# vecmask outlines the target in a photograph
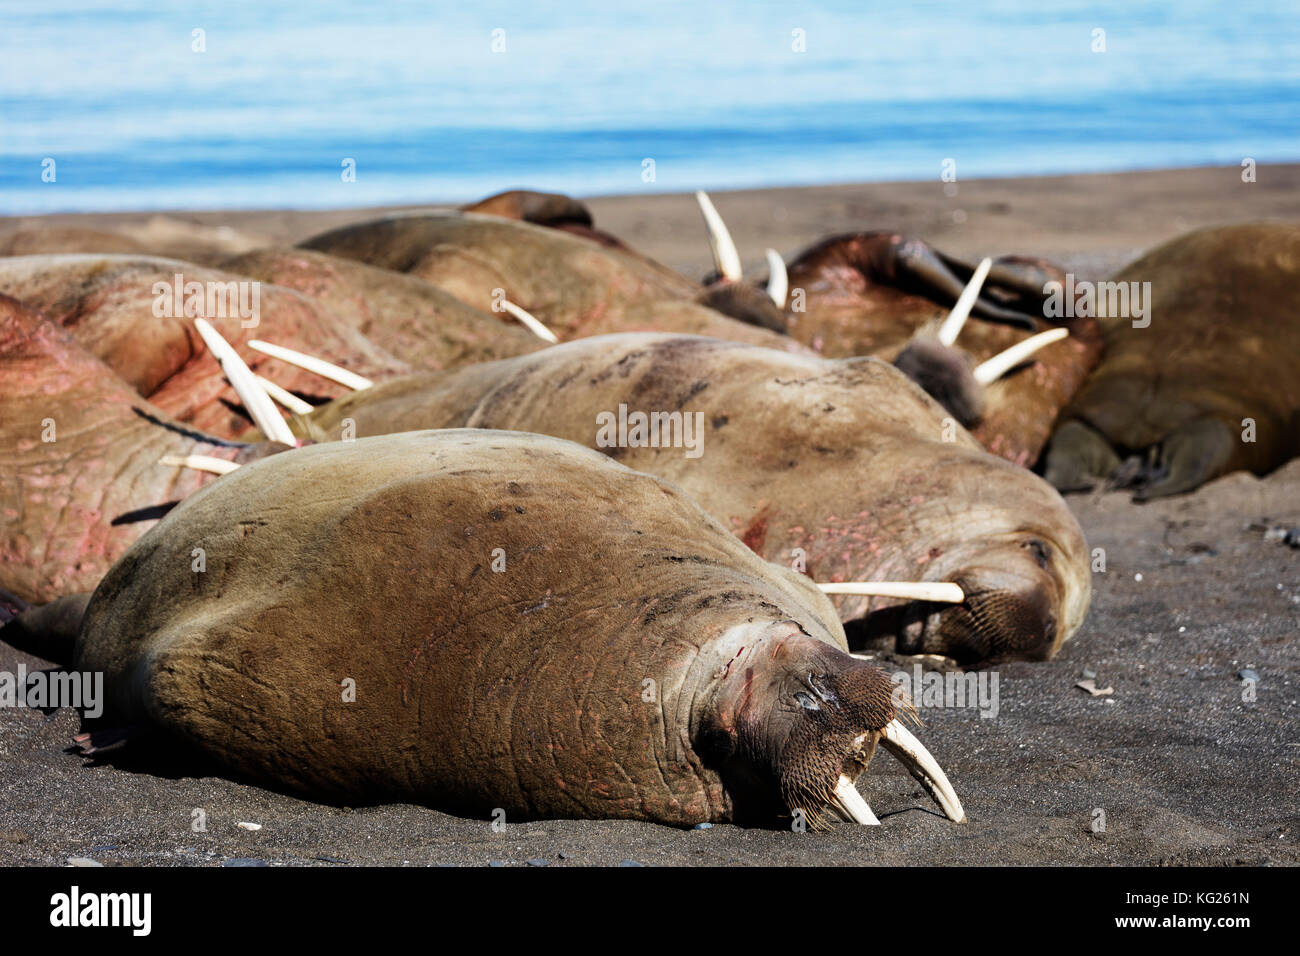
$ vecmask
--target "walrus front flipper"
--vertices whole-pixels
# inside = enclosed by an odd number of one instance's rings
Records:
[[[0,639],[17,649],[60,665],[72,664],[74,644],[79,633],[83,616],[91,595],[86,593],[61,597],[48,604],[23,610],[0,628]]]
[[[1158,468],[1134,491],[1134,500],[1144,500],[1192,491],[1207,481],[1225,472],[1234,449],[1236,437],[1227,424],[1217,418],[1203,417],[1186,423],[1167,435],[1161,443]]]
[[[1052,437],[1046,452],[1044,478],[1060,492],[1089,491],[1102,481],[1110,478],[1121,465],[1121,459],[1109,442],[1097,431],[1077,420],[1071,420],[1060,426]]]

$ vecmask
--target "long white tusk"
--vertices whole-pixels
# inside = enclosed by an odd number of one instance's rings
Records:
[[[769,267],[769,277],[766,288],[767,293],[778,308],[784,308],[788,292],[788,273],[783,258],[774,249],[768,248],[765,252]]]
[[[556,335],[544,324],[518,305],[503,299],[501,303],[504,309],[516,318],[538,337],[550,343],[555,344],[559,341]]]
[[[944,345],[950,347],[954,344],[974,305],[992,264],[992,258],[985,258],[980,263],[938,332],[939,341]]]
[[[930,753],[896,718],[882,730],[881,742],[909,771],[925,788],[953,822],[960,823],[965,821],[964,810],[945,773]]]
[[[739,254],[726,226],[707,194],[703,191],[697,191],[696,195],[708,230],[716,267],[718,271],[724,278],[736,282],[741,281],[743,276]]]
[[[374,383],[369,379],[324,360],[298,351],[259,340],[249,340],[248,346],[258,351],[309,371],[354,390],[363,390],[372,387]]]
[[[235,350],[205,318],[195,318],[195,325],[209,350],[217,360],[223,372],[261,433],[269,440],[296,446],[297,440],[272,401],[258,384],[254,375]]]
[[[833,582],[829,583],[818,583],[818,587],[826,594],[833,594],[888,597],[948,603],[960,603],[965,600],[964,592],[958,584],[945,582]]]
[[[257,382],[270,397],[290,411],[301,415],[310,414],[313,410],[313,406],[294,395],[274,382],[259,375],[255,375]]]
[[[839,813],[846,821],[863,825],[880,825],[879,820],[847,775],[841,773],[830,801],[831,807]]]
[[[235,470],[240,467],[238,463],[224,459],[203,455],[176,456],[168,455],[159,460],[159,465],[182,467],[219,474],[226,474]]]
[[[1043,347],[1065,338],[1070,334],[1067,328],[1055,328],[1030,337],[994,356],[977,366],[972,373],[976,381],[982,385],[988,385],[995,381]]]

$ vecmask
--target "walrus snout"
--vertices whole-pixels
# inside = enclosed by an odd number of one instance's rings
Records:
[[[828,818],[872,826],[879,822],[856,787],[856,779],[865,772],[879,742],[919,780],[952,821],[964,822],[965,813],[945,774],[923,745],[900,722],[900,717],[911,715],[910,703],[899,696],[892,680],[881,670],[824,643],[801,635],[779,635],[775,630],[754,643],[732,663],[718,690],[715,714],[728,755],[724,779],[739,811],[747,816],[773,812],[801,816],[813,829],[825,828]]]
[[[1048,660],[1059,646],[1059,593],[1048,568],[1051,560],[1051,544],[1036,538],[1031,538],[1019,544],[1024,558],[1012,564],[970,569],[956,580],[966,594],[966,600],[940,616],[937,627],[927,630],[923,640],[924,651],[948,656],[963,664],[990,663],[1005,659]]]
[[[983,418],[986,408],[985,390],[974,378],[974,364],[969,354],[960,349],[945,345],[933,336],[918,336],[910,341],[894,360],[893,365],[936,400],[965,427],[972,427]]]

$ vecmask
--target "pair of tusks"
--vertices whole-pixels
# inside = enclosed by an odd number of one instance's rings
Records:
[[[964,809],[945,773],[930,753],[898,720],[894,718],[881,731],[880,743],[900,761],[943,810],[946,816],[955,823],[965,822]],[[846,774],[840,774],[830,802],[831,807],[847,822],[865,825],[879,825],[879,820],[856,788],[854,780]]]
[[[740,282],[743,278],[740,256],[725,223],[704,191],[697,191],[696,195],[708,232],[716,269],[719,274],[731,282]],[[784,308],[788,292],[788,275],[784,261],[776,250],[767,247],[765,254],[769,268],[769,277],[766,287],[766,292],[778,308]]]
[[[991,384],[1040,349],[1068,336],[1068,329],[1056,328],[1034,335],[981,363],[973,372],[976,381],[983,386]],[[724,222],[705,192],[698,190],[696,194],[707,228],[717,271],[729,281],[739,282],[742,278],[739,254]],[[952,347],[970,314],[992,265],[992,258],[983,258],[938,331],[938,339],[945,346]],[[769,268],[768,294],[780,309],[784,307],[788,291],[788,274],[783,260],[775,250],[768,248],[766,252]]]
[[[988,386],[1042,348],[1069,336],[1066,328],[1055,328],[1034,335],[1006,349],[977,366],[972,373],[976,382],[982,386]],[[980,262],[951,311],[938,330],[937,339],[946,347],[952,347],[970,314],[992,265],[993,259],[985,257]]]

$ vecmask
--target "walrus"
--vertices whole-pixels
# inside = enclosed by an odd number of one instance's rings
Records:
[[[402,215],[350,225],[307,239],[300,247],[418,276],[440,287],[474,308],[491,309],[498,294],[535,316],[562,341],[593,335],[627,331],[662,331],[705,335],[802,352],[804,347],[787,336],[740,322],[693,300],[701,288],[687,278],[642,257],[611,250],[586,239],[527,222],[467,213]]]
[[[1110,279],[1107,291],[1097,291],[1095,307],[1105,340],[1105,358],[1064,412],[1045,456],[1045,477],[1062,490],[1082,490],[1106,480],[1132,488],[1137,499],[1185,493],[1216,477],[1238,469],[1264,474],[1300,453],[1300,384],[1295,375],[1300,356],[1300,226],[1293,223],[1262,223],[1209,228],[1188,233],[1153,249]],[[1133,295],[1146,295],[1143,319],[1135,318]]]
[[[128,745],[151,736],[196,750],[239,778],[309,796],[352,803],[402,800],[484,817],[501,808],[509,818],[627,818],[685,827],[706,822],[770,823],[799,813],[816,828],[835,816],[866,825],[878,822],[855,786],[879,742],[898,756],[955,822],[966,816],[942,769],[902,724],[907,707],[884,672],[850,656],[832,606],[805,577],[759,559],[674,486],[568,442],[542,436],[477,430],[410,433],[309,447],[249,464],[188,498],[122,556],[88,601],[70,653],[73,668],[105,674],[105,722],[128,729]],[[65,635],[47,635],[24,615],[7,625],[0,636],[34,653],[59,656]],[[205,549],[206,570],[193,570],[194,547]],[[99,749],[94,733],[82,738],[89,753]],[[58,622],[76,621],[62,602]]]
[[[227,339],[238,344],[261,336],[306,349],[367,378],[407,373],[411,366],[385,351],[314,300],[291,290],[249,281],[241,276],[175,260],[133,256],[59,255],[0,258],[0,291],[32,306],[68,330],[89,351],[100,358],[143,397],[171,417],[213,436],[231,437],[247,429],[248,421],[216,363],[208,356],[192,319],[196,315],[207,316]],[[319,399],[335,397],[346,389],[301,371],[280,369],[281,385]],[[255,372],[267,360],[260,356],[249,357]],[[177,275],[181,275],[180,293],[176,293]]]
[[[834,361],[697,336],[623,334],[578,340],[528,355],[444,373],[424,373],[388,380],[294,418],[294,435],[318,441],[430,428],[480,427],[550,434],[593,447],[630,466],[675,482],[761,556],[782,563],[798,563],[819,582],[921,581],[957,584],[960,603],[915,602],[905,605],[859,593],[837,598],[840,617],[851,624],[853,646],[882,645],[904,654],[939,653],[966,663],[1049,658],[1083,621],[1090,595],[1089,557],[1081,530],[1059,495],[1044,480],[991,454],[895,368],[870,357]],[[618,441],[600,423],[627,410],[664,417],[672,447]]]
[[[417,277],[371,266],[355,260],[297,248],[273,248],[244,253],[221,262],[220,269],[300,292],[324,306],[384,350],[400,357],[415,368],[440,369],[513,356],[543,348],[546,342],[519,324],[510,314],[497,314],[471,307],[440,288]]]
[[[705,194],[698,194],[716,266],[703,301],[733,317],[793,336],[818,353],[833,357],[872,355],[891,362],[935,398],[994,453],[1027,467],[1037,460],[1059,412],[1100,358],[1101,336],[1091,316],[1069,317],[1062,327],[1046,322],[1044,315],[1052,284],[1065,282],[1065,272],[1046,260],[1010,255],[971,266],[917,239],[890,232],[868,232],[829,237],[803,253],[787,268],[779,254],[768,248],[769,276],[764,290],[743,281],[738,252],[723,219]]]
[[[62,595],[91,589],[126,548],[174,504],[213,479],[208,474],[158,464],[167,455],[240,463],[289,447],[283,444],[226,442],[197,433],[171,419],[75,341],[65,330],[11,297],[0,295],[0,515],[0,587],[30,601],[43,603]]]

